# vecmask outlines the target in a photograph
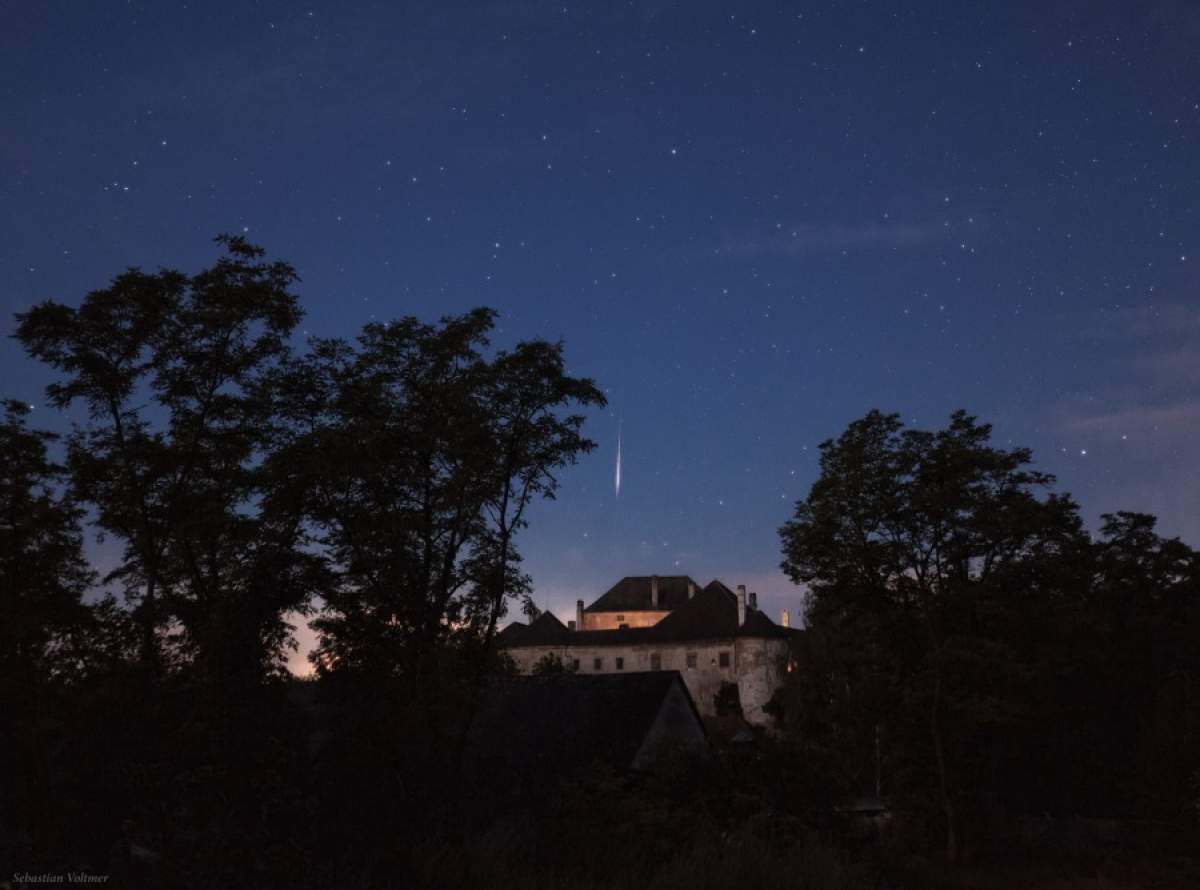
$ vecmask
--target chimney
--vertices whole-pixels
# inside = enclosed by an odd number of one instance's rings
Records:
[[[575,629],[580,630],[584,628],[583,612],[584,610],[584,603],[581,599],[577,600],[576,609]]]
[[[757,603],[757,596],[756,592],[750,592],[748,600],[748,607],[752,610],[757,611],[758,608]]]
[[[790,628],[790,617],[788,609],[783,609],[781,616],[781,626],[785,628]]]
[[[658,586],[658,576],[656,575],[651,576],[651,609],[659,609]]]
[[[567,627],[569,631],[575,631],[577,626],[575,620],[569,620],[567,623]]]
[[[695,594],[696,590],[696,586],[694,582],[689,579],[688,584],[688,599],[690,600]]]
[[[746,609],[746,592],[745,585],[737,585],[737,612],[738,626],[740,627],[745,623]]]

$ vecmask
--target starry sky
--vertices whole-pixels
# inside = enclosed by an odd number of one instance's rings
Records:
[[[801,598],[779,572],[778,529],[817,474],[817,444],[876,406],[933,429],[960,406],[994,424],[998,443],[1030,446],[1095,526],[1102,511],[1130,508],[1158,513],[1162,530],[1200,545],[1200,218],[1200,6],[1188,0],[917,3],[528,3],[50,2],[10,8],[0,39],[0,372],[4,395],[42,406],[49,376],[11,341],[12,315],[47,297],[74,304],[126,266],[200,268],[216,256],[212,235],[238,231],[299,268],[307,334],[353,336],[363,323],[411,314],[430,319],[487,304],[501,311],[499,345],[535,335],[565,341],[571,373],[595,377],[611,401],[587,426],[600,448],[563,476],[559,500],[537,508],[521,545],[541,603],[565,616],[625,574],[676,573],[747,584],[773,616]],[[622,429],[622,493],[612,485],[618,428]],[[62,431],[72,420],[42,408],[35,421]]]

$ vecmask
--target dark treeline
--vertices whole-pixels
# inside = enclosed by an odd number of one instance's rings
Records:
[[[561,345],[533,339],[506,351],[488,348],[495,315],[484,308],[428,326],[410,318],[366,326],[355,343],[315,339],[302,354],[289,346],[300,316],[292,268],[237,238],[221,238],[226,254],[198,275],[130,270],[74,307],[46,302],[18,316],[17,337],[28,353],[56,371],[50,403],[87,411],[56,464],[49,455],[50,435],[30,429],[27,407],[8,401],[0,441],[5,466],[0,481],[0,589],[3,595],[3,762],[0,856],[6,871],[89,867],[167,883],[256,886],[266,878],[319,883],[401,870],[408,839],[454,811],[454,781],[474,703],[497,664],[491,641],[509,605],[530,592],[516,544],[532,500],[555,496],[556,473],[595,446],[581,434],[583,408],[605,403],[594,383],[567,375]],[[289,616],[317,610],[319,684],[288,684]],[[100,579],[83,558],[84,516],[118,552],[117,564]],[[84,595],[98,586],[108,594],[98,601]]]
[[[938,432],[905,429],[897,416],[872,412],[821,446],[821,476],[781,531],[785,573],[809,588],[806,636],[798,646],[798,669],[777,705],[790,737],[844,796],[877,795],[890,803],[914,847],[940,846],[947,861],[1010,853],[1031,835],[1093,834],[1090,852],[1108,854],[1146,838],[1160,852],[1196,844],[1200,798],[1200,554],[1181,542],[1156,535],[1154,516],[1126,511],[1104,515],[1098,538],[1086,533],[1074,500],[1050,490],[1055,479],[1032,468],[1028,449],[992,446],[989,427],[960,411]]]
[[[492,642],[509,609],[534,611],[517,544],[531,502],[556,495],[557,473],[594,448],[579,412],[605,403],[594,382],[566,374],[562,345],[534,339],[500,351],[488,343],[496,316],[485,308],[429,325],[411,318],[366,326],[357,340],[316,339],[297,351],[292,336],[301,319],[292,269],[238,238],[220,238],[225,254],[200,274],[130,270],[74,307],[45,302],[18,316],[17,340],[55,374],[48,401],[81,419],[65,441],[31,427],[28,406],[7,401],[0,431],[0,760],[0,875],[88,870],[119,886],[190,887],[446,886],[719,887],[738,881],[780,887],[902,886],[921,856],[978,862],[1021,844],[1019,826],[1071,816],[1158,828],[1156,844],[1193,839],[1200,810],[1200,560],[1186,544],[1157,536],[1152,516],[1113,513],[1093,540],[1069,497],[1054,494],[1025,451],[991,447],[988,428],[962,413],[936,433],[903,429],[895,417],[872,413],[822,447],[821,476],[783,531],[784,570],[811,593],[789,680],[773,704],[779,727],[752,749],[646,778],[595,771],[508,801],[460,782],[473,717],[491,682],[512,670]],[[886,800],[896,820],[892,837],[865,850],[838,831],[840,807],[867,794]],[[317,681],[300,682],[287,674],[294,616],[313,619]],[[102,573],[83,556],[87,527],[106,538],[115,562]]]

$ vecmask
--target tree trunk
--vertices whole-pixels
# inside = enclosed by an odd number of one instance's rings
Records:
[[[946,845],[945,852],[947,863],[957,863],[959,854],[956,827],[956,814],[949,790],[940,718],[942,679],[941,673],[942,667],[939,653],[936,664],[933,696],[930,713],[930,730],[934,749],[942,808],[946,823]]]
[[[882,803],[882,780],[881,757],[880,724],[876,723],[874,727],[874,744],[875,766],[875,795],[878,802]]]

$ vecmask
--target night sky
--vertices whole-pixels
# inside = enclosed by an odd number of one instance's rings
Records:
[[[769,613],[799,607],[800,595],[780,574],[777,530],[816,476],[818,443],[876,406],[933,429],[959,406],[994,424],[998,443],[1023,445],[1079,499],[1090,526],[1108,509],[1154,511],[1164,531],[1200,545],[1200,218],[1200,5],[1191,2],[879,3],[788,4],[228,3],[190,3],[49,2],[8,7],[0,46],[0,334],[12,334],[12,314],[48,297],[74,304],[126,266],[199,268],[215,259],[214,234],[237,231],[298,267],[308,334],[353,336],[364,322],[412,314],[428,320],[483,304],[501,311],[500,346],[535,335],[565,341],[571,373],[595,377],[611,400],[587,427],[601,447],[564,475],[559,500],[538,508],[521,544],[540,602],[564,615],[626,574],[679,573],[756,588]],[[71,421],[42,406],[49,375],[8,338],[0,346],[1,394],[37,404],[34,422],[63,431]],[[623,430],[622,492],[613,489],[618,426]]]

